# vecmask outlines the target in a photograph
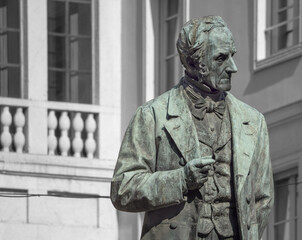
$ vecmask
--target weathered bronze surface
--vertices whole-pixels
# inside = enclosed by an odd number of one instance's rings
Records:
[[[116,208],[123,211],[135,212],[146,211],[141,240],[191,240],[195,239],[218,240],[224,239],[259,240],[267,223],[269,214],[273,203],[273,183],[270,159],[267,128],[263,115],[253,108],[240,101],[227,91],[231,89],[231,75],[238,71],[232,56],[236,53],[232,35],[222,18],[213,16],[190,20],[182,27],[177,43],[177,47],[181,61],[185,68],[185,76],[181,79],[179,84],[167,92],[138,108],[124,136],[114,174],[111,187],[111,200]]]

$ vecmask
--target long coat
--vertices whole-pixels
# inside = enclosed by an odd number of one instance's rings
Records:
[[[190,160],[200,157],[200,147],[196,131],[191,114],[179,85],[155,99],[150,101],[138,108],[126,132],[122,143],[111,186],[111,201],[117,209],[130,212],[146,212],[141,239],[146,240],[189,240],[198,239],[196,230],[200,213],[197,207],[196,198],[184,195],[185,184],[183,165]],[[263,115],[251,107],[238,100],[231,94],[227,92],[226,99],[230,115],[232,134],[233,170],[237,214],[241,240],[256,240],[260,239],[268,220],[269,213],[273,203],[273,187],[272,170],[269,155],[269,145],[267,128]]]

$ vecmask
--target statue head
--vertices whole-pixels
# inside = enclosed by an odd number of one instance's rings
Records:
[[[184,24],[183,28],[182,28],[177,41],[177,47],[180,57],[181,62],[185,68],[186,75],[195,80],[206,85],[215,91],[227,91],[231,89],[231,74],[237,72],[237,68],[233,59],[233,56],[236,52],[232,34],[223,19],[218,16],[208,16],[203,18],[193,19]]]

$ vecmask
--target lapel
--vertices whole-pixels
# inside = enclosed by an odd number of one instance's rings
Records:
[[[255,146],[256,145],[252,144],[255,137],[256,132],[255,128],[254,123],[250,121],[249,115],[244,105],[232,95],[229,93],[227,93],[226,101],[229,109],[231,124],[232,132],[233,164],[235,180],[235,188],[238,195],[241,191],[244,183],[249,171],[252,160],[252,154]]]
[[[199,141],[209,146],[209,147],[213,147],[215,144],[217,140],[209,133],[209,129],[207,129],[205,122],[200,122],[198,128],[199,126],[199,131],[197,133]]]
[[[226,108],[223,117],[219,134],[218,138],[216,143],[214,144],[213,149],[215,151],[222,148],[228,143],[232,136],[231,129],[231,124],[229,114],[228,106],[226,104]]]
[[[181,153],[185,161],[186,162],[191,160],[200,156],[197,133],[195,126],[193,122],[191,114],[189,109],[187,105],[181,89],[181,85],[176,86],[178,87],[173,88],[170,92],[168,104],[167,115],[168,113],[167,119],[164,125],[167,131]]]
[[[233,162],[235,186],[237,193],[240,193],[249,171],[252,160],[254,147],[253,141],[256,133],[254,123],[250,121],[249,116],[243,104],[228,92],[226,98],[226,103],[229,111],[232,133]],[[164,126],[171,138],[174,142],[181,153],[185,161],[186,162],[196,158],[200,157],[199,144],[197,133],[190,111],[182,92],[180,85],[170,90],[167,113],[168,115]],[[228,138],[218,144],[220,147]]]

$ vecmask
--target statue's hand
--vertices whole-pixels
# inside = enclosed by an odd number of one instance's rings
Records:
[[[203,185],[207,180],[207,174],[211,164],[215,163],[215,160],[210,156],[206,157],[205,157],[194,159],[190,161],[185,165],[184,170],[185,178],[188,190],[191,190],[198,189],[203,186]]]

